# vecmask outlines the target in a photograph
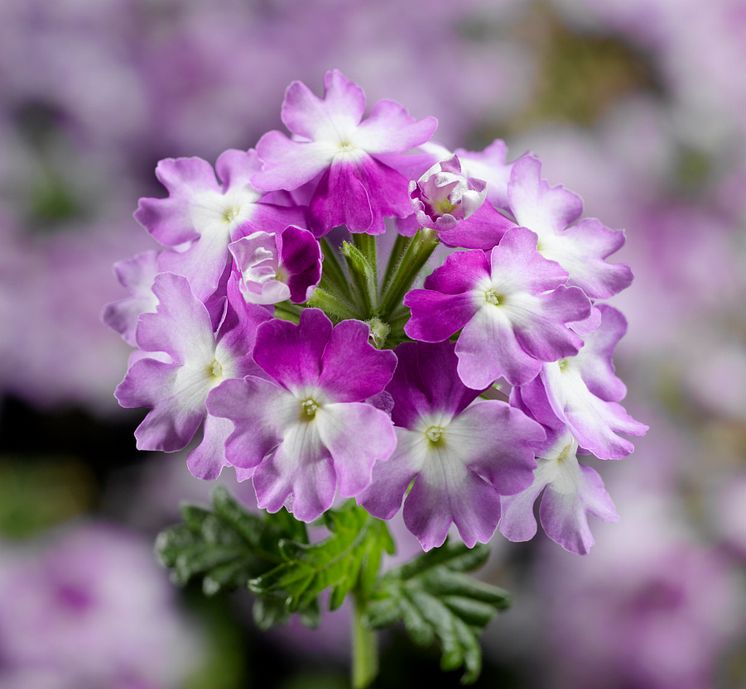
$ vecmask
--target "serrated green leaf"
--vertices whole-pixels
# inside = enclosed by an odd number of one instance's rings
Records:
[[[330,532],[329,537],[318,543],[310,544],[293,541],[283,541],[279,548],[285,562],[249,582],[250,589],[261,596],[271,595],[284,597],[288,612],[305,612],[315,605],[319,595],[327,589],[331,589],[329,604],[331,610],[338,608],[354,588],[358,591],[370,590],[374,585],[383,552],[393,552],[394,545],[385,523],[371,517],[367,512],[350,502],[339,509],[326,513],[322,521]]]
[[[462,544],[446,544],[441,548],[433,550],[383,576],[372,593],[366,611],[366,623],[373,628],[380,628],[401,622],[412,640],[419,645],[428,646],[437,641],[441,648],[441,666],[445,671],[464,667],[463,684],[473,683],[480,675],[482,659],[478,638],[484,628],[497,612],[509,606],[508,594],[501,589],[477,580],[466,574],[485,564],[490,551],[485,545],[470,549]]]
[[[248,512],[235,501],[224,488],[217,488],[213,494],[212,509],[191,505],[182,506],[183,522],[162,532],[156,540],[156,552],[162,564],[169,569],[175,583],[183,586],[193,580],[200,580],[204,594],[211,596],[225,590],[245,587],[250,579],[267,571],[283,561],[278,549],[278,543],[283,539],[292,538],[304,543],[308,541],[305,526],[284,511],[262,517]]]

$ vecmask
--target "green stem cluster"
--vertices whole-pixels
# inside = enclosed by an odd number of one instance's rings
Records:
[[[383,273],[383,279],[379,281],[376,237],[365,234],[353,234],[351,242],[344,241],[340,247],[335,247],[326,239],[321,240],[324,259],[323,280],[306,305],[323,309],[332,319],[339,320],[354,318],[370,323],[374,342],[378,348],[392,347],[404,338],[403,328],[409,316],[408,309],[402,305],[402,300],[438,244],[437,234],[432,229],[421,229],[412,239],[398,235]]]

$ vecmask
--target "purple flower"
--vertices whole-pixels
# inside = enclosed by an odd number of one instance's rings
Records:
[[[161,244],[172,249],[161,254],[159,265],[161,271],[175,273],[187,277],[196,296],[204,301],[216,290],[230,258],[228,246],[239,228],[245,233],[247,228],[272,232],[281,231],[288,225],[300,219],[297,210],[270,204],[250,182],[251,176],[261,168],[255,151],[227,150],[217,159],[215,170],[205,161],[196,157],[161,160],[156,169],[156,175],[170,194],[165,198],[141,198],[135,217]]]
[[[591,332],[583,332],[584,346],[577,355],[544,365],[540,376],[521,388],[519,392],[521,402],[537,420],[549,426],[556,425],[557,420],[567,425],[581,447],[601,459],[620,459],[630,454],[635,446],[619,434],[623,433],[635,436],[643,436],[649,427],[633,419],[619,403],[627,393],[623,383],[615,374],[612,359],[616,345],[626,331],[626,321],[621,313],[607,304],[596,307],[601,315],[600,325]]]
[[[431,117],[416,121],[401,105],[389,100],[378,101],[363,121],[366,102],[364,91],[337,70],[326,72],[324,99],[318,99],[303,82],[293,82],[287,89],[282,107],[282,121],[295,137],[290,138],[278,131],[271,131],[262,137],[256,147],[264,168],[252,178],[256,186],[267,191],[282,189],[292,191],[310,182],[312,189],[309,209],[311,228],[318,236],[337,226],[346,225],[350,231],[379,234],[384,231],[384,216],[405,217],[411,213],[406,180],[393,166],[397,155],[427,141],[436,129],[437,121]]]
[[[209,392],[224,380],[258,372],[250,356],[256,326],[271,316],[263,307],[255,306],[242,312],[240,320],[232,311],[225,311],[215,334],[207,308],[193,295],[186,278],[165,272],[156,277],[153,290],[159,302],[156,312],[142,315],[137,326],[136,339],[140,350],[114,394],[122,407],[147,407],[151,409],[135,432],[138,450],[178,451],[189,443],[206,417],[206,400]],[[208,419],[205,424],[203,442],[190,455],[187,462],[191,473],[200,478],[216,478],[225,463],[221,444],[231,427],[219,419]]]
[[[451,524],[455,524],[464,542],[471,548],[478,542],[487,542],[493,535],[500,516],[500,495],[515,494],[530,485],[535,464],[533,444],[544,439],[542,427],[517,409],[497,400],[475,400],[481,391],[466,388],[459,378],[453,344],[446,342],[438,344],[404,343],[397,348],[398,364],[396,372],[387,389],[394,399],[393,419],[397,427],[398,446],[390,461],[374,466],[372,485],[358,499],[374,516],[388,520],[398,511],[410,485],[414,481],[404,505],[404,523],[417,537],[425,550],[442,545]]]
[[[507,147],[504,141],[500,139],[496,139],[480,153],[457,148],[456,154],[460,159],[464,174],[484,180],[486,184],[486,194],[488,201],[498,208],[503,209],[509,209],[508,194],[508,184],[510,179],[513,163],[507,163]]]
[[[157,299],[152,290],[153,282],[158,272],[158,253],[154,251],[146,251],[131,258],[116,263],[114,267],[115,273],[120,284],[129,292],[129,296],[109,304],[105,307],[102,317],[103,321],[122,336],[125,341],[132,346],[136,346],[135,333],[138,318],[141,314],[156,311]]]
[[[228,381],[212,392],[208,400],[210,415],[231,420],[236,426],[226,445],[227,459],[237,468],[254,469],[253,480],[259,507],[274,513],[285,505],[299,520],[310,522],[330,508],[337,492],[344,497],[355,497],[369,485],[374,464],[389,459],[397,441],[389,415],[365,401],[383,390],[391,378],[396,364],[394,352],[377,350],[369,344],[369,327],[358,321],[344,321],[336,326],[319,309],[304,309],[298,326],[286,321],[274,320],[259,326],[253,358],[270,380],[251,375],[241,380]]]
[[[425,288],[409,292],[403,301],[413,312],[404,330],[411,338],[427,342],[442,342],[461,329],[455,350],[459,360],[458,371],[462,381],[471,388],[484,389],[502,375],[513,385],[526,384],[540,372],[543,362],[552,361],[576,354],[583,343],[577,334],[567,327],[568,323],[586,318],[590,312],[590,303],[581,290],[575,287],[563,287],[568,275],[557,263],[545,259],[537,252],[535,234],[523,228],[515,228],[508,231],[489,256],[480,250],[454,253],[426,279]]]
[[[43,544],[12,549],[4,543],[0,563],[0,685],[5,689],[65,689],[88,687],[112,689],[175,689],[182,686],[206,659],[202,651],[205,641],[191,620],[177,609],[169,579],[154,561],[151,545],[134,534],[102,524],[85,524],[48,536]]]
[[[594,542],[587,516],[593,515],[605,521],[616,521],[619,517],[598,473],[590,467],[581,465],[577,458],[578,444],[571,434],[563,432],[544,452],[540,452],[533,483],[519,494],[501,497],[502,514],[499,525],[500,532],[511,541],[527,541],[535,536],[537,529],[536,519],[534,515],[534,504],[541,494],[540,518],[543,529],[551,539],[569,551],[581,554],[587,554]]]
[[[415,212],[414,218],[400,225],[403,234],[412,234],[420,227],[432,228],[436,230],[441,241],[449,246],[479,249],[492,248],[501,238],[507,229],[515,225],[486,201],[487,186],[485,181],[469,175],[464,171],[457,155],[455,155],[446,160],[436,163],[424,173],[418,181],[409,181],[409,192]]]
[[[289,226],[280,233],[256,232],[235,241],[228,246],[234,261],[234,279],[245,302],[257,304],[275,304],[289,299],[296,303],[306,302],[321,278],[322,264],[321,250],[317,240],[310,231],[294,226]]]
[[[627,265],[607,263],[606,259],[624,245],[624,232],[609,229],[596,219],[588,218],[579,221],[583,208],[582,198],[560,185],[552,187],[541,177],[541,164],[537,157],[527,155],[513,163],[508,190],[510,209],[518,224],[535,232],[538,238],[538,248],[543,256],[558,263],[569,273],[569,284],[580,286],[591,298],[608,298],[629,286],[632,280],[631,271]]]

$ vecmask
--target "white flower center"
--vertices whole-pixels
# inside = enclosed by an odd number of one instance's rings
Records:
[[[310,421],[314,419],[320,406],[319,402],[312,398],[307,398],[302,400],[300,405],[301,409],[301,420],[306,421]]]
[[[216,357],[208,364],[207,369],[207,374],[209,378],[214,379],[221,379],[223,376],[223,367]]]
[[[499,293],[493,288],[490,288],[484,291],[484,298],[486,303],[495,306],[499,306],[505,303],[505,296]]]
[[[424,434],[431,446],[439,446],[445,443],[445,428],[437,425],[431,425],[425,430]]]

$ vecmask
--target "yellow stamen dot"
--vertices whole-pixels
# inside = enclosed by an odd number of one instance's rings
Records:
[[[228,223],[232,223],[236,219],[239,214],[239,209],[236,207],[229,207],[224,210],[222,215],[224,222]]]
[[[427,428],[425,432],[425,435],[431,445],[436,446],[442,445],[445,441],[445,429],[441,426],[434,425]]]
[[[455,209],[455,205],[447,198],[444,198],[440,200],[435,202],[433,206],[434,209],[438,215],[442,215],[451,213]]]
[[[504,303],[504,296],[498,293],[493,289],[489,289],[484,292],[484,296],[486,303],[496,306],[499,306]]]
[[[568,359],[562,359],[558,361],[558,366],[560,370],[560,371],[564,371],[568,368],[569,364],[570,363]]]
[[[309,421],[315,418],[316,413],[319,408],[319,405],[317,401],[311,398],[301,401],[301,419]]]
[[[216,358],[208,365],[207,370],[208,376],[212,378],[221,378],[223,374],[223,368],[220,362]]]

